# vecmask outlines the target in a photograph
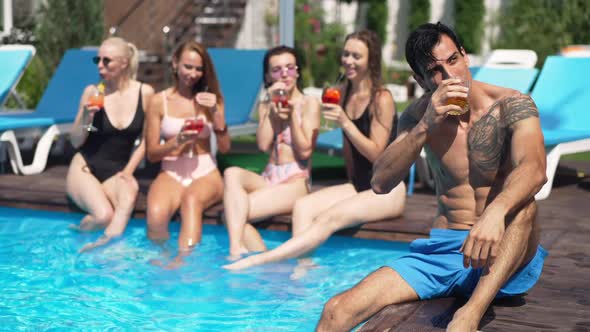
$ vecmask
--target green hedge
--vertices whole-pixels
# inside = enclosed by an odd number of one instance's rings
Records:
[[[563,47],[573,44],[590,44],[590,2],[585,0],[512,0],[499,15],[498,23],[501,31],[497,41],[493,43],[493,48],[505,48],[530,49],[535,50],[539,58],[537,66],[541,68],[547,55],[557,54]]]
[[[464,47],[468,53],[479,53],[483,34],[484,25],[485,5],[483,0],[455,0],[455,29],[462,42]]]
[[[388,9],[386,0],[370,0],[368,4],[367,17],[367,28],[375,32],[378,36],[383,44],[386,42],[386,25],[388,17]]]
[[[99,45],[102,39],[103,31],[103,0],[88,1],[70,0],[47,0],[42,6],[37,16],[38,24],[30,29],[34,37],[32,41],[37,50],[37,54],[25,72],[17,90],[24,100],[28,108],[35,108],[56,68],[67,49],[91,45]]]
[[[419,26],[425,23],[428,23],[430,19],[430,0],[411,0],[410,3],[410,11],[408,23],[409,27],[409,31],[413,31]]]

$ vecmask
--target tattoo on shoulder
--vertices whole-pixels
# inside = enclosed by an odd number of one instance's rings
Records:
[[[502,119],[503,125],[507,127],[511,127],[515,123],[521,120],[526,119],[532,117],[540,117],[536,106],[533,100],[529,96],[520,94],[521,95],[506,98],[503,102],[503,106]]]

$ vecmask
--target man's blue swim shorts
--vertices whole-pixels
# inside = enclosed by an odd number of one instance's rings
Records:
[[[410,253],[397,259],[390,265],[416,292],[422,300],[426,299],[459,295],[469,297],[475,288],[483,272],[482,268],[474,269],[470,267],[466,269],[463,265],[463,254],[459,251],[469,232],[468,231],[443,229],[432,229],[428,239],[419,239],[412,242],[410,246]],[[545,257],[547,256],[547,251],[539,245],[533,259],[526,265],[522,267],[509,279],[496,296],[498,298],[525,293],[536,283],[541,274]]]

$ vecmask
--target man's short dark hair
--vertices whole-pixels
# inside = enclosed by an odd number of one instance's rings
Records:
[[[408,38],[405,51],[406,59],[414,73],[424,79],[424,71],[431,63],[437,60],[432,54],[432,50],[440,41],[442,35],[445,34],[452,40],[461,54],[464,55],[462,49],[462,44],[454,31],[450,28],[440,22],[435,23],[437,24],[429,23],[421,25],[412,32]]]

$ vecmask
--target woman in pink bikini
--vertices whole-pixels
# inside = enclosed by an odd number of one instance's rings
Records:
[[[178,46],[173,55],[173,66],[175,85],[155,95],[151,102],[147,112],[145,129],[147,156],[151,162],[161,162],[161,171],[151,185],[147,196],[147,211],[148,237],[155,241],[164,241],[169,238],[168,225],[173,214],[179,209],[182,222],[178,242],[180,259],[202,240],[202,211],[222,199],[223,191],[223,181],[214,157],[211,152],[210,140],[212,135],[216,135],[219,152],[224,153],[230,149],[230,143],[224,113],[224,105],[218,82],[212,62],[205,48],[197,42],[187,41]]]
[[[290,213],[296,200],[308,194],[310,189],[309,183],[311,158],[320,122],[320,104],[315,98],[304,96],[296,84],[300,76],[298,60],[294,48],[279,46],[268,51],[264,57],[263,74],[268,97],[259,107],[259,126],[257,130],[257,144],[260,149],[270,154],[269,164],[261,175],[241,168],[233,167],[226,169],[224,173],[225,190],[224,197],[224,207],[230,243],[230,256],[236,258],[248,252],[266,250],[265,245],[256,229],[247,222],[279,214]]]

